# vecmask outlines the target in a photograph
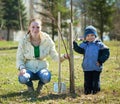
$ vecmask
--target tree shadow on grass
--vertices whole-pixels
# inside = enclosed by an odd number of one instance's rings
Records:
[[[53,92],[48,93],[44,93],[44,92],[40,94],[38,94],[35,92],[30,93],[26,91],[20,92],[10,92],[6,94],[0,95],[0,99],[1,97],[2,101],[5,101],[7,98],[8,101],[12,101],[13,99],[13,102],[16,101],[15,99],[17,99],[17,101],[22,102],[20,103],[24,102],[28,102],[26,103],[30,102],[34,102],[38,101],[41,102],[53,100],[56,101],[61,99],[62,100],[67,99],[65,98],[70,98],[74,99],[78,97],[79,95],[80,97],[82,93],[83,95],[83,87],[79,86],[77,88],[76,86],[75,92],[77,93],[69,93],[69,89],[67,89],[67,92],[63,94],[57,94]]]
[[[0,98],[9,98],[16,97],[29,95],[30,96],[28,92],[26,91],[22,92],[11,92],[13,93],[10,92],[6,94],[0,95]]]
[[[51,93],[49,94],[37,94],[36,92],[30,93],[29,94],[26,90],[25,92],[14,92],[2,95],[0,95],[0,98],[4,99],[3,100],[7,99],[11,100],[9,99],[19,99],[21,101],[22,98],[22,102],[30,102],[41,101],[39,102],[49,100],[66,99],[64,98],[68,97],[73,98],[73,99],[77,97],[79,95],[72,93],[58,94]]]
[[[40,101],[51,100],[55,100],[60,99],[58,100],[63,99],[64,99],[68,97],[72,98],[76,98],[77,96],[77,94],[73,93],[59,94],[51,94],[53,93],[43,96],[38,97],[37,101],[38,100]]]
[[[0,98],[7,98],[8,97],[9,98],[17,96],[20,96],[20,93],[16,92],[11,92],[13,93],[9,93],[0,95]]]

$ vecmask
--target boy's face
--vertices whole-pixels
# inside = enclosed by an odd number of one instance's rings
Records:
[[[86,41],[87,41],[91,42],[95,40],[95,38],[96,38],[94,34],[88,34],[86,37]]]

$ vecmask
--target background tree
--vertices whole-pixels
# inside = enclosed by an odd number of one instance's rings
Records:
[[[43,10],[41,11],[36,10],[37,13],[41,14],[42,17],[43,15],[42,21],[43,19],[42,23],[43,21],[43,26],[44,28],[47,24],[47,28],[49,25],[49,29],[48,30],[53,30],[51,31],[52,37],[53,41],[54,39],[54,37],[57,33],[57,29],[56,24],[57,20],[58,12],[61,12],[61,18],[62,16],[61,20],[63,21],[61,25],[61,26],[65,28],[67,25],[68,24],[64,21],[69,18],[70,18],[69,12],[70,13],[68,8],[66,6],[66,2],[63,0],[42,0],[42,3],[37,3],[36,5],[42,6]],[[51,26],[51,29],[50,28]],[[50,31],[49,32],[50,34]]]
[[[89,0],[89,1],[87,0],[87,4],[86,6],[88,14],[88,18],[92,18],[92,23],[99,29],[100,35],[101,40],[103,41],[103,32],[105,32],[111,29],[113,25],[112,24],[113,17],[112,15],[114,11],[114,6],[115,2],[112,1],[114,0]]]
[[[0,1],[0,30],[2,28],[3,24],[3,10],[2,10],[3,8],[3,4],[1,0]]]
[[[27,19],[26,15],[27,15],[25,11],[26,9],[24,5],[22,0],[18,0],[18,8],[19,12],[18,16],[19,14],[18,21],[19,19],[20,30],[25,30],[26,29]]]
[[[87,21],[86,16],[87,18],[86,13],[87,15],[86,4],[87,4],[85,0],[74,0],[73,5],[74,11],[73,9],[73,14],[74,18],[73,16],[74,20],[74,28],[76,26],[76,28],[79,24],[80,25],[79,29],[81,29],[79,33],[76,33],[80,36],[83,35],[84,28],[86,27]],[[66,0],[69,1],[71,0]],[[74,30],[75,30],[76,29],[74,29]]]
[[[109,34],[111,39],[120,40],[120,1],[118,0],[116,0],[116,5],[115,6],[116,10],[113,15],[114,18],[112,22],[114,27],[115,28],[111,29],[110,34]]]
[[[5,23],[4,22],[4,27],[7,31],[7,40],[9,40],[10,29],[11,30],[25,29],[26,23],[26,19],[27,21],[26,17],[25,8],[22,2],[22,0],[2,0],[3,5],[3,9],[2,9],[4,12],[3,16],[3,20]]]

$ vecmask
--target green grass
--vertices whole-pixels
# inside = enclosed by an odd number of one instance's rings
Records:
[[[0,48],[5,47],[14,47],[18,45],[18,42],[8,41],[10,42],[6,41],[0,41]]]
[[[19,72],[16,68],[16,49],[14,50],[1,50],[0,53],[0,104],[66,104],[64,103],[71,104],[119,104],[120,102],[120,60],[119,62],[120,56],[120,42],[114,41],[106,42],[106,43],[110,48],[110,50],[111,54],[109,60],[104,64],[104,68],[102,73],[101,76],[101,92],[95,95],[84,95],[83,90],[83,72],[81,67],[82,55],[80,55],[76,53],[74,53],[75,56],[79,56],[79,58],[75,58],[74,61],[74,66],[75,72],[74,70],[75,76],[75,94],[70,94],[69,91],[69,64],[67,60],[62,63],[62,72],[61,70],[62,76],[62,82],[66,83],[67,89],[67,90],[65,94],[56,94],[53,90],[53,83],[57,81],[58,77],[58,63],[53,61],[50,57],[47,58],[50,64],[49,68],[52,74],[52,77],[51,82],[45,85],[40,95],[35,94],[37,93],[30,94],[26,92],[26,86],[19,83],[17,79],[18,73]],[[0,47],[15,46],[18,44],[14,42],[8,42],[4,41],[6,42],[0,42]],[[35,88],[37,85],[37,81],[34,82]],[[62,52],[63,54],[65,51],[63,47]]]

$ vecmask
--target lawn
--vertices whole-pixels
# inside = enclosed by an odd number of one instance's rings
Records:
[[[110,48],[110,52],[111,54],[109,60],[104,64],[104,68],[102,73],[101,76],[101,92],[95,95],[84,95],[83,90],[83,72],[81,66],[82,55],[78,54],[74,52],[75,59],[74,60],[74,64],[75,84],[75,94],[70,94],[69,91],[69,64],[67,60],[62,63],[62,72],[61,70],[62,76],[62,82],[64,82],[65,83],[67,88],[66,93],[62,94],[58,94],[53,91],[53,83],[58,81],[58,63],[53,61],[50,57],[47,58],[50,64],[49,69],[50,70],[52,74],[52,78],[50,83],[46,84],[43,88],[41,94],[36,94],[35,92],[31,94],[26,92],[26,86],[19,83],[17,77],[19,72],[16,68],[16,49],[8,50],[0,50],[0,104],[66,104],[64,103],[71,104],[120,104],[120,42],[116,41],[111,41],[109,42],[105,42]],[[0,47],[12,47],[17,46],[18,43],[14,42],[0,42]],[[38,86],[37,85],[37,81],[34,82],[34,87]],[[64,53],[64,47],[61,52]]]

